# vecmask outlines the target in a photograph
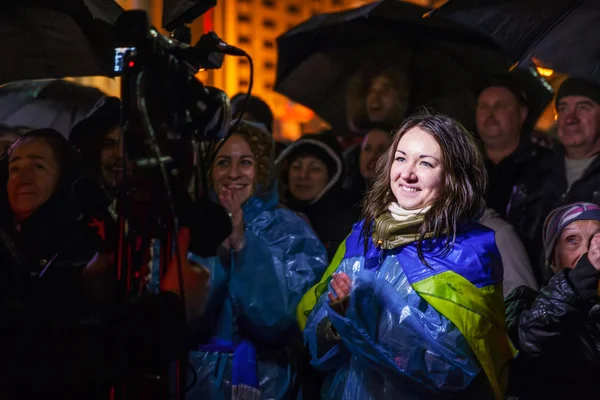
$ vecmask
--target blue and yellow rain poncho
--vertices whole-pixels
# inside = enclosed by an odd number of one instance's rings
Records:
[[[358,223],[343,243],[321,281],[304,296],[297,311],[297,316],[312,358],[311,365],[328,373],[322,392],[324,399],[433,399],[462,394],[473,389],[476,377],[487,377],[488,385],[483,385],[489,394],[474,397],[501,399],[508,379],[508,364],[516,353],[506,334],[501,281],[503,273],[501,259],[495,244],[493,232],[478,224],[470,224],[462,227],[450,252],[442,257],[440,244],[424,254],[428,267],[419,260],[415,242],[389,250],[378,249],[370,240],[366,254],[361,233],[363,223]],[[331,275],[335,272],[345,272],[353,282],[348,311],[343,317],[330,308],[327,296]],[[325,331],[332,328],[342,340],[331,339],[330,334],[324,343]]]

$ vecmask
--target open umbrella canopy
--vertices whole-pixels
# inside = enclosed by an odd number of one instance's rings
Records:
[[[600,82],[600,16],[600,3],[596,0],[555,0],[551,1],[535,0],[452,0],[430,13],[429,19],[450,20],[460,23],[488,36],[501,46],[517,60],[526,65],[531,63],[567,74],[590,78]]]
[[[61,78],[68,76],[114,76],[112,65],[116,38],[111,25],[104,20],[111,18],[92,14],[82,0],[60,0],[46,1],[24,0],[20,2],[0,5],[0,51],[3,55],[0,61],[0,84],[27,79]],[[97,14],[102,10],[97,5],[94,10]],[[110,0],[93,0],[100,4]]]
[[[33,128],[53,128],[60,132],[67,138],[72,127],[89,112],[96,102],[106,94],[96,88],[83,86],[75,83],[59,80],[45,80],[43,81],[36,81],[16,82],[0,87],[0,123],[10,126],[25,126]]]
[[[344,12],[317,15],[280,36],[277,41],[279,52],[278,68],[275,90],[312,109],[336,129],[346,129],[348,116],[354,111],[347,109],[347,90],[357,73],[374,65],[388,65],[406,72],[410,89],[410,103],[412,108],[424,105],[446,113],[460,120],[468,126],[472,126],[475,106],[475,92],[480,83],[490,75],[508,71],[513,61],[490,39],[450,21],[422,19],[429,9],[394,0],[384,0]]]

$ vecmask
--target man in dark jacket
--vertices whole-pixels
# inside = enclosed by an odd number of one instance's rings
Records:
[[[528,250],[532,265],[540,283],[544,280],[541,272],[542,238],[542,223],[551,210],[561,205],[582,201],[600,203],[600,127],[600,85],[582,78],[570,77],[562,84],[557,94],[555,103],[558,114],[558,136],[560,143],[554,155],[542,159],[522,177],[519,183],[514,188],[508,206],[507,219],[513,224]]]
[[[515,76],[499,76],[487,82],[479,93],[476,110],[476,119],[477,131],[483,145],[486,169],[488,174],[489,184],[486,200],[487,206],[493,209],[503,218],[506,214],[506,209],[513,187],[518,181],[524,171],[543,157],[549,155],[550,151],[532,142],[530,122],[533,118],[529,114],[529,108],[525,91],[520,86]]]

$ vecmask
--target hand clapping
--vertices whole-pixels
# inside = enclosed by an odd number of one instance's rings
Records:
[[[341,315],[345,315],[349,304],[349,297],[351,290],[352,286],[352,282],[349,276],[343,272],[334,274],[331,281],[331,286],[333,291],[328,294],[330,305],[337,313]]]
[[[232,248],[236,251],[240,251],[245,244],[244,239],[244,227],[243,214],[240,197],[237,191],[222,187],[219,196],[219,200],[221,204],[231,215],[233,229],[231,234],[224,244],[228,248]]]

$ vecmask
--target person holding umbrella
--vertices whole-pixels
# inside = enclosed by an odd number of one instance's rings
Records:
[[[360,132],[375,124],[398,127],[408,111],[410,92],[410,84],[407,73],[403,69],[401,65],[388,66],[381,64],[367,68],[359,72],[349,83],[347,104],[350,129],[356,132]]]

